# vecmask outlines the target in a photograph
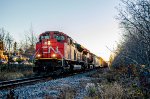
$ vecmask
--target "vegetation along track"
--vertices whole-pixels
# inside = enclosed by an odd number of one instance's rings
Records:
[[[52,75],[38,76],[27,78],[13,80],[5,81],[0,82],[0,90],[3,89],[12,89],[18,86],[23,85],[31,84],[36,83],[42,81],[54,80],[55,79],[62,78],[75,75],[78,74],[80,74],[91,71],[93,70],[85,70],[87,71],[80,71],[82,72],[77,71],[72,73],[69,73],[57,76],[56,75]],[[92,69],[94,70],[96,69]]]

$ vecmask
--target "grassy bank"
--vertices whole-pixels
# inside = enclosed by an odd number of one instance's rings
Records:
[[[92,99],[93,99],[93,96],[96,99],[102,98],[103,99],[114,99],[131,98],[148,99],[146,98],[150,97],[149,92],[145,92],[145,90],[143,90],[139,80],[139,77],[134,75],[135,76],[128,76],[128,74],[122,73],[122,70],[109,70],[106,72],[101,71],[103,70],[99,70],[98,72],[92,75],[88,75],[91,77],[96,78],[100,78],[100,80],[94,79],[90,82],[92,83],[86,85],[86,86],[88,93],[88,97],[85,98]]]
[[[27,77],[31,76],[33,73],[33,65],[28,65],[18,64],[16,65],[12,64],[8,66],[7,64],[3,65],[0,65],[0,80],[9,80],[16,79],[20,78]]]

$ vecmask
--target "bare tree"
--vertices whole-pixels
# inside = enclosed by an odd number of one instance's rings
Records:
[[[150,86],[145,86],[149,84],[148,80],[150,76],[149,74],[150,62],[150,0],[122,0],[122,4],[123,3],[118,10],[119,12],[118,20],[120,21],[120,28],[124,31],[121,33],[123,33],[122,37],[123,39],[120,45],[116,51],[115,50],[116,55],[115,60],[114,58],[113,65],[116,66],[122,65],[126,66],[130,64],[134,64],[136,66],[136,70],[138,71],[140,84],[142,86],[143,92],[146,97],[150,94],[147,94],[150,92],[149,87]],[[129,71],[129,68],[128,69]]]
[[[34,33],[32,25],[31,26],[28,33],[26,33],[25,38],[24,48],[25,52],[24,55],[28,57],[32,60],[31,58],[32,58],[35,52],[35,47],[37,40],[37,35]]]
[[[10,52],[11,46],[12,48],[13,39],[9,32],[6,34],[5,40],[6,46]]]
[[[29,42],[28,38],[25,34],[24,39],[25,40],[21,40],[19,43],[19,49],[20,47],[23,51],[27,51],[25,50],[29,49],[30,45],[31,46]]]
[[[8,49],[6,50],[11,49],[13,40],[13,38],[10,34],[10,33],[5,30],[4,28],[0,28],[0,41],[4,43],[5,47],[5,49]]]
[[[13,46],[13,50],[16,55],[17,52],[17,42],[14,42]]]
[[[0,28],[0,50],[4,50],[4,45],[5,33],[4,28]]]
[[[5,37],[6,33],[4,29],[5,28],[0,28],[0,41],[4,42]]]
[[[13,39],[9,32],[6,34],[5,40],[6,44],[6,46],[8,49],[8,66],[10,63],[10,51],[13,43]]]
[[[29,30],[29,33],[26,34],[27,39],[25,40],[28,40],[30,45],[30,46],[35,47],[35,45],[37,41],[37,36],[34,32],[32,24],[31,25],[31,26]],[[26,42],[27,44],[27,41]]]
[[[118,59],[123,59],[125,64],[135,63],[140,65],[143,64],[149,66],[150,66],[150,1],[148,0],[130,0],[132,1],[126,0],[122,0],[123,5],[118,9],[119,13],[119,17],[118,18],[120,22],[120,26],[123,31],[123,40],[115,60],[114,63],[116,63]]]

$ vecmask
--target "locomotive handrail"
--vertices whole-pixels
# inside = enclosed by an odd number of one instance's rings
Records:
[[[32,58],[32,63],[33,61],[33,60],[38,52],[39,52],[39,48],[35,53]]]

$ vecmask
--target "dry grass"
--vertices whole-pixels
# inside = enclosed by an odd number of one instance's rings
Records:
[[[85,88],[88,95],[88,96],[92,97],[97,95],[97,86],[93,83],[87,83],[86,87]]]
[[[0,80],[9,80],[16,79],[24,77],[28,77],[32,75],[33,73],[32,66],[26,65],[12,65],[8,66],[7,64],[5,65],[0,65]]]
[[[33,75],[33,71],[31,70],[27,71],[20,72],[26,77],[31,77],[29,76]]]
[[[86,87],[87,95],[89,97],[85,97],[85,99],[91,99],[89,98],[96,99],[101,99],[99,98],[104,99],[121,99],[123,97],[123,93],[124,91],[122,87],[122,86],[115,82],[116,83],[110,84],[103,84],[105,83],[101,84],[100,83],[96,84],[92,83],[88,83]]]
[[[93,79],[92,82],[94,85],[90,84],[92,85],[89,87],[88,88],[88,97],[85,98],[89,99],[92,99],[94,96],[94,99],[98,98],[97,97],[101,99],[110,99],[114,98],[112,99],[131,98],[144,98],[143,94],[138,84],[139,84],[139,80],[138,77],[134,76],[133,77],[129,77],[126,75],[127,71],[126,73],[126,68],[121,68],[121,70],[117,69],[119,70],[110,70],[107,72],[100,72],[100,73],[98,72],[93,75],[90,75],[90,77],[96,78],[96,79]],[[136,71],[134,69],[134,75],[136,75]],[[98,78],[102,79],[101,80],[97,80],[97,79]],[[87,86],[90,86],[88,85],[87,83]]]
[[[108,85],[110,84],[104,85],[100,85],[99,87],[100,93],[100,97],[104,99],[119,99],[123,98],[124,88],[123,90],[122,86],[115,82],[115,83]]]
[[[48,90],[59,90],[60,92],[59,96],[55,97],[51,95],[46,95],[44,99],[74,99],[74,98],[76,94],[76,90],[67,84],[63,84],[65,85],[59,86],[55,87],[57,86],[51,87],[49,87]]]
[[[11,80],[21,78],[25,76],[21,73],[19,72],[18,72],[1,72],[0,75],[0,80]]]

